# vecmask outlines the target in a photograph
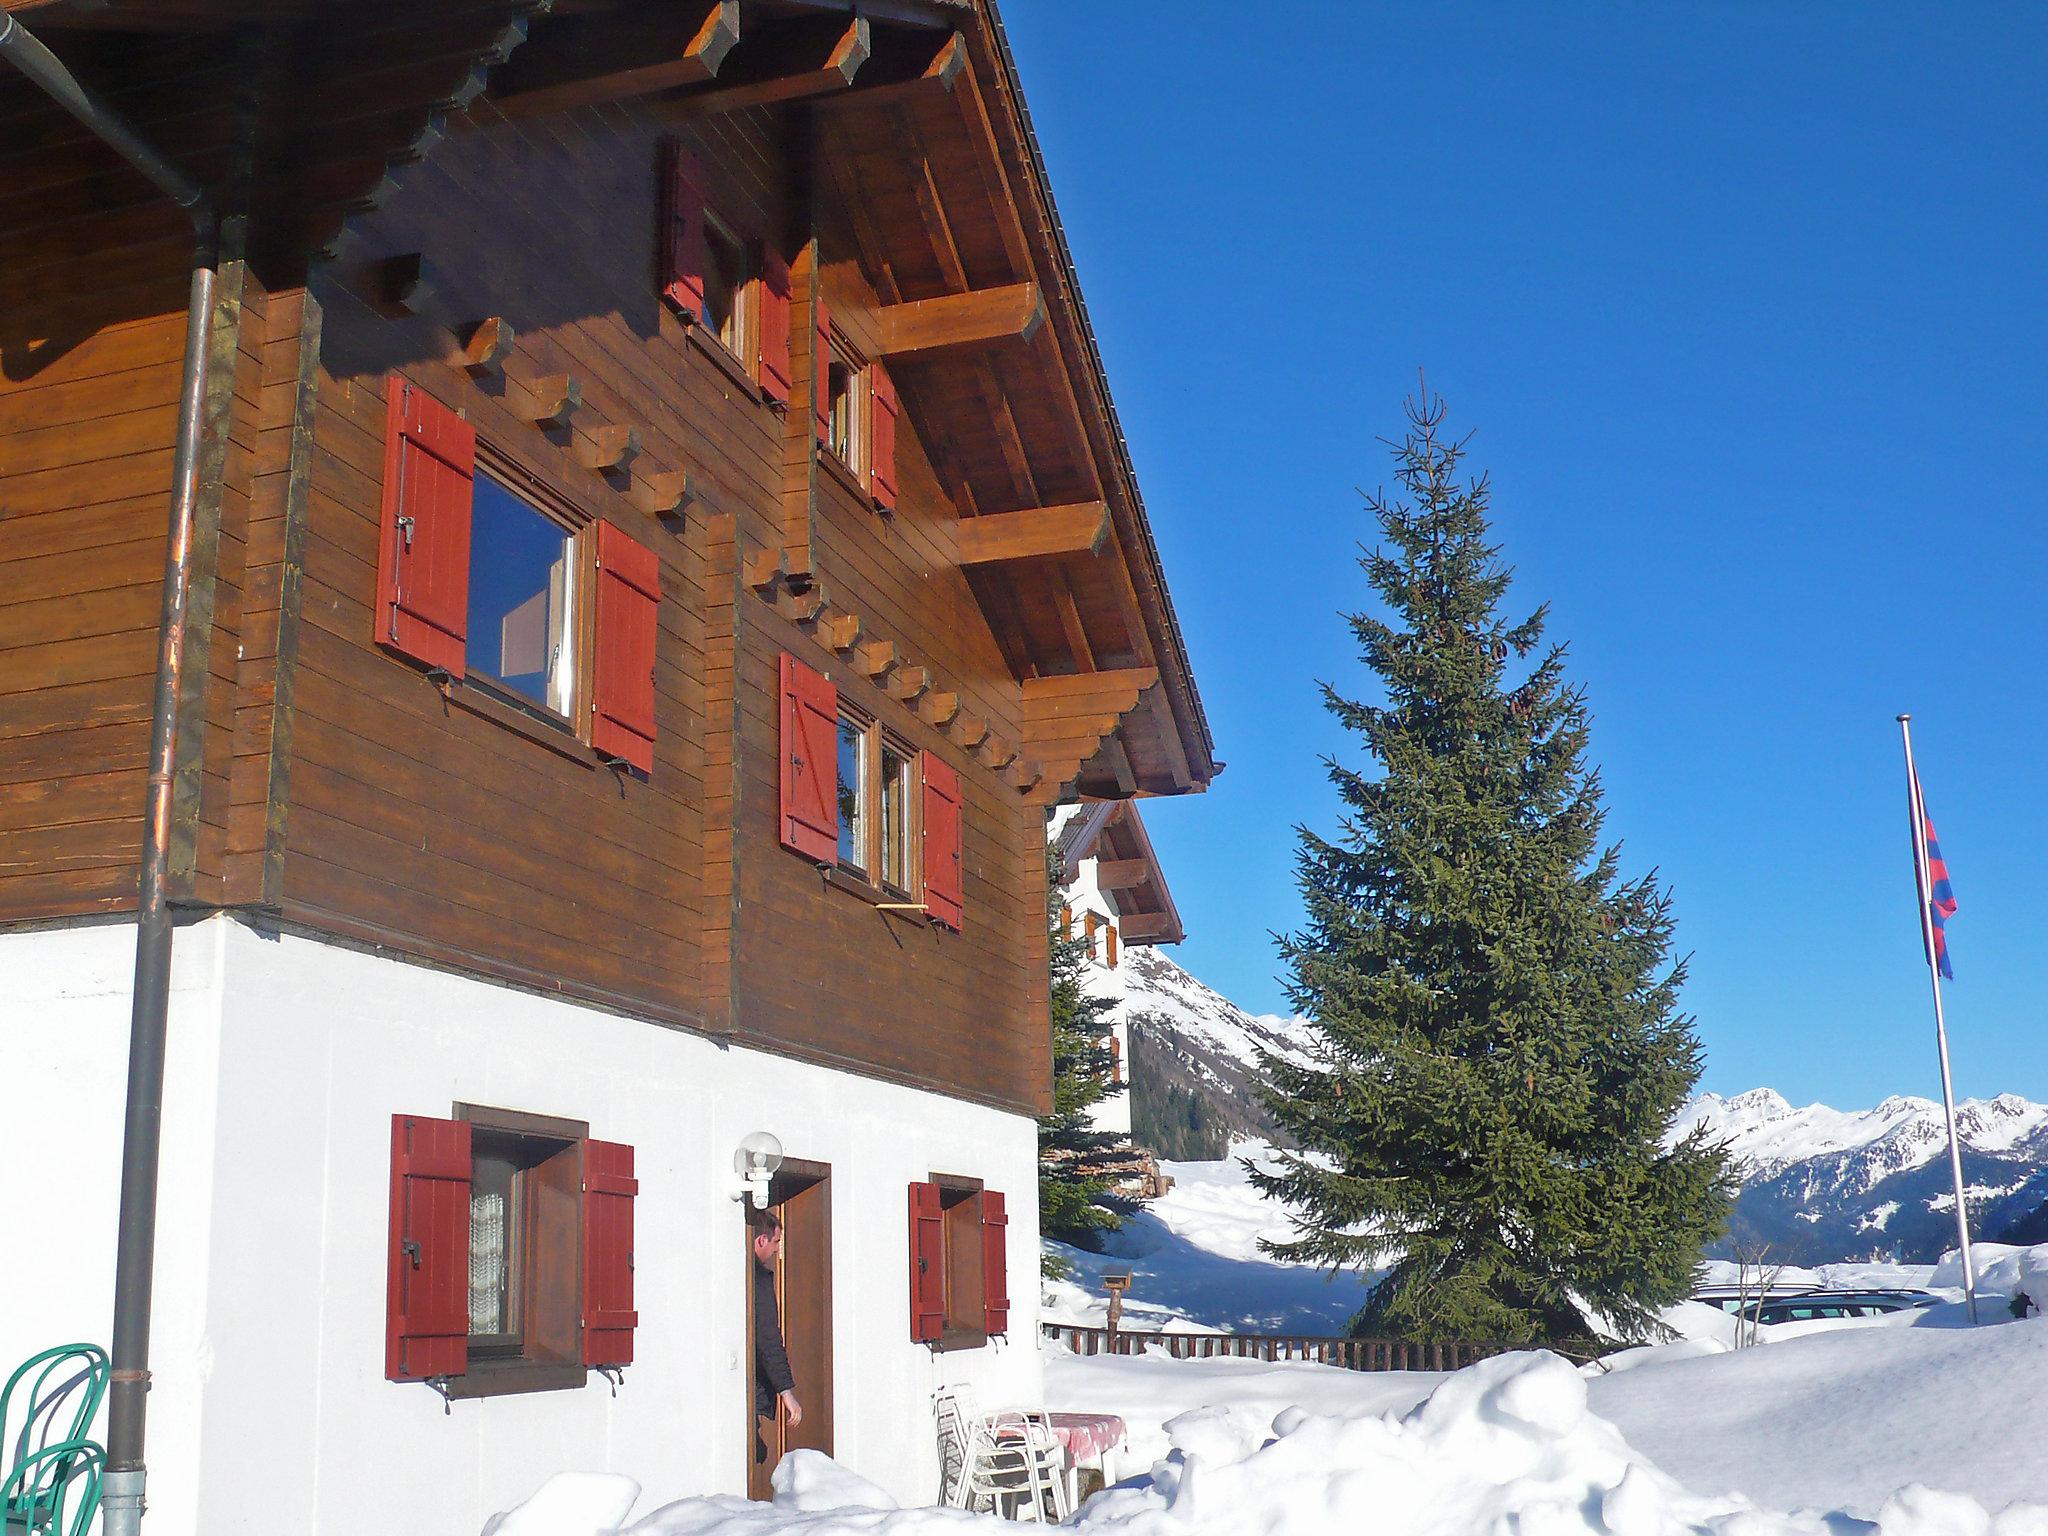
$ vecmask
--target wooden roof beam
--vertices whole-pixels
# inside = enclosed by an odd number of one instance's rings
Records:
[[[1110,696],[1129,690],[1133,699],[1159,681],[1158,671],[1150,666],[1035,678],[1022,684],[1027,705],[1040,701]]]
[[[498,71],[491,97],[507,116],[556,111],[632,98],[712,80],[740,38],[740,0],[697,0],[693,3],[666,3],[613,15],[569,16],[543,23],[530,44],[518,52]]]
[[[969,569],[1014,561],[1094,554],[1102,548],[1109,531],[1109,513],[1106,503],[1100,501],[986,514],[961,521],[955,526],[960,565]]]
[[[884,306],[874,313],[881,357],[893,363],[923,361],[961,349],[1031,341],[1044,324],[1046,314],[1042,296],[1036,282],[1025,282]]]
[[[1095,875],[1098,887],[1104,890],[1122,890],[1131,889],[1149,882],[1153,875],[1152,861],[1142,858],[1124,859],[1097,859]]]
[[[968,61],[966,38],[960,33],[940,34],[883,28],[873,34],[874,53],[852,88],[818,99],[817,110],[828,112],[893,106],[950,95]]]
[[[849,18],[823,17],[749,28],[712,83],[686,90],[674,98],[678,106],[692,112],[713,113],[786,103],[844,90],[851,85],[872,54],[872,27],[863,15]]]
[[[1184,935],[1180,930],[1175,914],[1168,912],[1127,915],[1118,924],[1120,938],[1128,944],[1166,942],[1171,943],[1180,942]]]

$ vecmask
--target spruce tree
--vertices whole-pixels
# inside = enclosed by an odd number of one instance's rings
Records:
[[[1083,985],[1091,949],[1086,941],[1068,935],[1060,918],[1058,893],[1049,880],[1048,929],[1053,1090],[1053,1110],[1038,1120],[1040,1229],[1044,1235],[1071,1242],[1089,1242],[1096,1234],[1119,1227],[1129,1203],[1113,1194],[1112,1165],[1126,1165],[1135,1153],[1127,1137],[1092,1129],[1089,1109],[1124,1088],[1114,1082],[1114,1058],[1105,1043],[1112,1002],[1089,994]],[[1047,1273],[1057,1273],[1057,1264],[1050,1257],[1044,1262]]]
[[[1545,608],[1513,623],[1500,614],[1511,576],[1489,539],[1487,479],[1462,479],[1463,442],[1446,439],[1440,398],[1407,401],[1407,433],[1392,447],[1400,495],[1366,497],[1382,541],[1359,561],[1382,611],[1346,617],[1385,699],[1364,703],[1323,685],[1324,702],[1373,760],[1364,769],[1325,760],[1344,810],[1334,836],[1297,828],[1303,927],[1280,940],[1293,1007],[1311,1022],[1312,1065],[1267,1057],[1269,1111],[1298,1146],[1256,1182],[1297,1207],[1296,1236],[1271,1251],[1340,1268],[1392,1266],[1352,1324],[1357,1334],[1525,1343],[1651,1336],[1657,1309],[1689,1294],[1703,1247],[1723,1230],[1733,1193],[1724,1152],[1697,1132],[1667,1150],[1664,1133],[1700,1076],[1700,1047],[1677,1003],[1685,964],[1672,962],[1673,908],[1655,873],[1623,879],[1616,847],[1603,845],[1600,776],[1586,764],[1589,716],[1583,691],[1565,680],[1566,647],[1545,641]]]

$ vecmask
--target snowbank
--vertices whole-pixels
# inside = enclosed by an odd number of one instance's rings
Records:
[[[1556,1355],[1527,1353],[1499,1357],[1440,1380],[1418,1406],[1389,1412],[1312,1411],[1291,1405],[1268,1419],[1243,1404],[1218,1403],[1178,1414],[1164,1425],[1169,1447],[1148,1473],[1101,1493],[1078,1514],[1075,1528],[1120,1536],[1353,1536],[1367,1521],[1374,1536],[2048,1536],[2048,1505],[2015,1505],[1994,1516],[1970,1497],[1912,1483],[1881,1501],[1868,1522],[1841,1511],[1773,1513],[1738,1493],[1692,1491],[1642,1457],[1616,1426],[1592,1411],[1588,1380]],[[992,1519],[936,1510],[897,1510],[884,1494],[815,1453],[798,1452],[777,1468],[775,1503],[759,1506],[730,1496],[680,1501],[622,1529],[629,1536],[916,1536],[1002,1528]],[[558,1482],[486,1529],[490,1536],[586,1536],[609,1530],[635,1492],[629,1479],[584,1475],[558,1498]],[[1359,1374],[1286,1366],[1292,1386],[1332,1376],[1385,1392],[1412,1391],[1416,1382],[1374,1382]],[[1674,1365],[1670,1370],[1796,1355],[1815,1340]],[[2006,1444],[2006,1460],[2033,1467],[2031,1426],[2018,1426]],[[1189,1363],[1143,1360],[1110,1363],[1139,1373],[1190,1372]],[[2048,1325],[2021,1324],[1976,1335],[2033,1336],[2048,1345]],[[1666,1373],[1639,1369],[1592,1386],[1616,1390]],[[1204,1388],[1226,1374],[1209,1368],[1233,1362],[1205,1362],[1197,1376]],[[1707,1406],[1695,1392],[1684,1397],[1695,1410]]]
[[[1971,1246],[1980,1306],[2009,1304],[2014,1296],[2024,1291],[2038,1311],[2048,1314],[2048,1244],[2020,1247],[1977,1242]],[[1959,1250],[1949,1250],[1935,1267],[1931,1284],[1937,1287],[1958,1288],[1964,1285]]]
[[[1740,1494],[1770,1506],[1836,1508],[1871,1519],[1894,1491],[1913,1482],[1966,1491],[1991,1509],[2019,1500],[2048,1503],[2048,1392],[2048,1321],[2037,1319],[1976,1328],[1945,1326],[1953,1317],[1893,1313],[1883,1327],[1844,1325],[1789,1338],[1777,1334],[1761,1346],[1694,1359],[1668,1359],[1588,1382],[1593,1410],[1619,1427],[1634,1448],[1691,1490]]]

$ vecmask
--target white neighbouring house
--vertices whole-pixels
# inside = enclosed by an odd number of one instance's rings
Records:
[[[1179,943],[1186,935],[1136,801],[1121,800],[1062,807],[1054,815],[1047,830],[1053,849],[1063,928],[1069,937],[1088,944],[1091,991],[1121,1000],[1124,992],[1110,984],[1109,975],[1121,966],[1125,948]],[[1131,1090],[1132,1048],[1127,1010],[1120,1007],[1111,1015],[1109,1040],[1118,1084],[1125,1089],[1093,1105],[1089,1117],[1096,1130],[1129,1135],[1132,1129]]]

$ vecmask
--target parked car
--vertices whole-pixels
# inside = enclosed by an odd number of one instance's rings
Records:
[[[1815,1291],[1797,1295],[1780,1297],[1768,1296],[1752,1304],[1746,1315],[1763,1324],[1877,1316],[1888,1313],[1930,1307],[1941,1298],[1924,1292],[1892,1290],[1865,1291]]]

